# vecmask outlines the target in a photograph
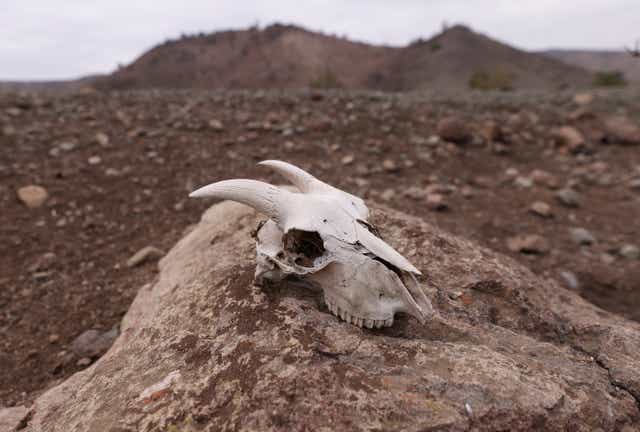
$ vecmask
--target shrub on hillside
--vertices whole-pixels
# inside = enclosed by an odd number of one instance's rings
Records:
[[[514,74],[502,68],[498,68],[491,71],[477,71],[472,74],[469,81],[469,87],[473,89],[488,91],[489,90],[493,90],[508,91],[513,89]]]
[[[612,87],[625,86],[627,83],[622,72],[617,70],[611,71],[600,71],[595,74],[593,82],[595,86],[600,87]]]
[[[311,81],[310,85],[312,88],[325,89],[339,88],[343,86],[342,85],[339,80],[335,73],[329,68],[325,68],[318,76]]]

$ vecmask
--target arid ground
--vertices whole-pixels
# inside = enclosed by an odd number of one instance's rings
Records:
[[[255,164],[262,159],[284,159],[343,189],[421,217],[445,229],[516,258],[538,274],[558,280],[605,310],[640,321],[640,90],[627,88],[619,91],[576,93],[497,93],[453,95],[321,91],[143,91],[116,93],[87,92],[56,96],[7,94],[0,96],[0,407],[21,404],[95,360],[105,347],[83,354],[76,337],[91,329],[109,333],[118,323],[139,288],[155,279],[157,251],[138,263],[128,262],[135,253],[150,245],[166,252],[190,224],[195,223],[211,202],[188,199],[188,192],[205,183],[239,176],[281,183],[282,179]],[[20,187],[36,185],[46,189],[47,199],[28,207],[18,194]]]

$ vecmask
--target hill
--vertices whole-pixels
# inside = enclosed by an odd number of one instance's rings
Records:
[[[633,57],[624,51],[608,51],[586,50],[564,50],[559,49],[544,51],[543,54],[547,56],[571,65],[577,66],[594,72],[603,71],[611,71],[616,70],[622,72],[627,80],[633,82],[640,82],[640,60]]]
[[[99,87],[107,89],[160,88],[292,88],[307,87],[393,90],[438,89],[468,89],[473,78],[475,87],[524,88],[529,89],[551,89],[588,86],[592,80],[590,72],[538,54],[519,50],[462,26],[454,26],[427,40],[419,40],[405,47],[376,46],[310,31],[296,26],[276,24],[261,30],[255,28],[184,37],[156,46],[129,65],[96,82]]]

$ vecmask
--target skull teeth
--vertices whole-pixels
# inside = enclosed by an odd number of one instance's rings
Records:
[[[374,328],[379,329],[385,327],[389,327],[393,325],[393,317],[389,318],[385,320],[376,320],[366,319],[355,316],[351,314],[347,311],[341,308],[335,303],[325,298],[325,302],[330,311],[336,316],[345,321],[359,327],[364,327],[372,329]]]

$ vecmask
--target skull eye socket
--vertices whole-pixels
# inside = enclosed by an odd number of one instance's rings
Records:
[[[325,253],[324,242],[317,232],[306,231],[294,229],[290,229],[284,236],[283,241],[284,250],[296,257],[294,260],[296,264],[307,267],[312,267],[315,259],[320,257]]]

